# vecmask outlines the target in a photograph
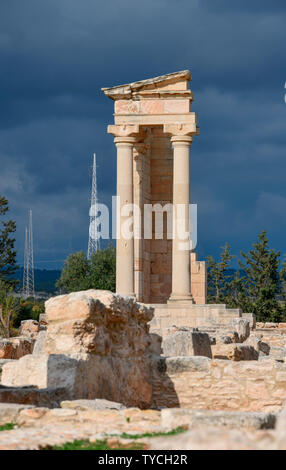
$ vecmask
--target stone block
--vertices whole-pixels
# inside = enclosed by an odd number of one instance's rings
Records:
[[[40,355],[45,353],[45,344],[47,333],[48,332],[44,330],[39,332],[36,340],[34,346],[32,355]]]
[[[4,365],[2,369],[2,385],[10,387],[36,386],[41,389],[48,388],[64,388],[72,390],[73,392],[78,372],[79,374],[79,364],[77,360],[62,354],[51,355],[27,355],[16,361],[10,362]]]
[[[2,384],[11,387],[36,386],[40,389],[53,388],[66,390],[66,399],[90,399],[101,398],[143,408],[151,406],[152,400],[152,372],[150,368],[150,360],[160,343],[159,337],[155,345],[154,339],[149,333],[148,322],[153,318],[153,308],[137,302],[131,297],[125,297],[106,291],[90,290],[52,298],[46,302],[46,310],[48,317],[48,326],[45,338],[39,339],[35,354],[24,357],[14,363],[3,365]],[[46,354],[39,354],[44,350]]]
[[[194,329],[187,330],[181,329],[176,332],[164,338],[162,344],[163,354],[166,356],[203,356],[211,358],[212,356],[210,342],[208,334],[200,332]]]
[[[84,411],[87,410],[122,410],[127,408],[123,405],[123,404],[106,400],[104,399],[95,399],[93,400],[81,400],[65,401],[61,402],[61,408],[68,409],[72,409]]]
[[[51,298],[46,303],[46,309],[49,325],[45,345],[45,353],[50,354],[65,354],[70,355],[80,353],[96,354],[102,356],[110,355],[120,357],[140,356],[148,351],[148,334],[146,330],[147,323],[153,318],[153,308],[136,302],[133,297],[124,297],[107,291],[89,290]]]
[[[278,324],[273,322],[265,322],[264,327],[265,328],[267,329],[272,328],[277,328],[278,326]]]
[[[18,417],[20,412],[25,409],[29,409],[33,408],[33,405],[24,405],[13,403],[0,403],[0,425],[4,425],[8,423],[16,423]]]
[[[286,401],[285,404],[281,412],[278,416],[277,421],[276,432],[277,440],[277,444],[278,450],[286,450]]]
[[[188,357],[180,356],[178,357],[154,358],[154,365],[160,373],[166,373],[171,375],[184,372],[209,372],[210,368],[210,364],[211,360],[209,358],[201,356],[192,356]]]
[[[239,342],[243,342],[249,337],[250,333],[250,325],[249,321],[242,318],[236,318],[231,320],[230,324],[233,328],[235,332],[237,332],[239,338]]]
[[[256,318],[254,314],[252,313],[242,313],[242,318],[248,321],[249,321],[250,329],[252,330],[256,328]]]
[[[250,335],[244,343],[244,345],[248,345],[253,346],[256,351],[261,355],[265,356],[266,354],[268,357],[270,350],[270,346],[266,343],[262,341],[262,335],[251,333]]]
[[[248,345],[234,344],[218,344],[212,347],[212,354],[215,359],[220,359],[236,361],[243,361],[258,360],[259,355],[257,350],[255,350],[253,346]]]
[[[28,405],[34,405],[38,407],[42,407],[53,408],[59,407],[61,402],[69,396],[66,389],[59,388],[55,388],[39,389],[36,387],[7,387],[0,385],[0,403],[14,403]]]
[[[21,322],[21,325],[19,331],[19,335],[22,336],[26,336],[32,338],[36,338],[40,330],[40,323],[35,320],[25,320]]]
[[[271,346],[270,349],[269,353],[269,357],[272,359],[284,361],[286,360],[286,348],[279,347],[275,346]]]
[[[9,359],[0,359],[0,382],[1,384],[2,369],[3,367],[6,363],[14,361],[15,360]]]
[[[150,336],[150,345],[149,347],[151,354],[160,355],[162,352],[162,337],[159,335],[155,333],[151,333]]]
[[[33,338],[25,336],[20,337],[14,337],[7,339],[3,339],[5,338],[0,339],[0,359],[18,359],[28,354],[32,353],[35,340]]]
[[[243,429],[250,431],[265,429],[274,429],[276,422],[276,415],[271,413],[255,412],[226,411],[206,410],[198,410],[175,408],[170,408],[161,410],[161,418],[162,426],[168,431],[169,431],[179,426],[185,426],[191,429],[196,429],[201,426],[211,426],[220,428],[221,427],[231,429]]]

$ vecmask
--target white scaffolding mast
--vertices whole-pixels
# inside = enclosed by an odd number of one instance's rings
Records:
[[[96,154],[93,155],[93,171],[92,182],[91,203],[89,215],[90,215],[89,236],[88,245],[87,258],[90,259],[92,254],[100,249],[100,243],[98,235],[98,229],[96,217],[97,215],[97,207],[98,203],[97,198],[97,189],[96,168]]]
[[[24,298],[35,297],[34,274],[34,266],[33,243],[33,239],[32,216],[32,209],[29,212],[29,224],[28,229],[26,226],[25,233],[25,241],[24,260],[23,283],[23,294]]]

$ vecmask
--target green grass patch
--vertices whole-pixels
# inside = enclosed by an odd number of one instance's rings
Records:
[[[72,442],[68,442],[60,446],[48,446],[41,449],[42,450],[143,450],[146,444],[138,442],[134,442],[126,444],[123,444],[119,442],[115,442],[110,444],[107,439],[103,440],[96,440],[95,442],[91,442],[88,440],[76,440]]]
[[[68,442],[60,446],[46,446],[40,450],[142,450],[146,448],[146,444],[136,441],[140,439],[158,437],[173,436],[185,432],[187,428],[180,426],[168,432],[158,432],[139,434],[129,434],[124,432],[120,435],[111,435],[105,439],[101,440],[96,440],[95,442],[91,442],[88,440],[76,440],[72,442]],[[122,439],[129,439],[133,441],[125,444],[120,441]],[[109,438],[112,437],[112,440]],[[118,441],[115,439],[118,438]]]
[[[133,434],[123,433],[118,437],[125,439],[133,439],[135,440],[145,438],[160,437],[171,436],[175,435],[180,434],[186,431],[187,429],[186,427],[180,426],[168,432],[158,432],[139,434]]]
[[[0,425],[0,431],[6,431],[14,429],[14,427],[17,425],[13,423],[8,423],[4,425]]]

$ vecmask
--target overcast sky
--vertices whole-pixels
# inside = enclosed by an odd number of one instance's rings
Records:
[[[197,113],[201,134],[195,139],[191,153],[191,200],[198,205],[198,252],[201,259],[210,254],[217,256],[222,245],[228,240],[235,255],[242,249],[248,250],[260,231],[266,228],[273,247],[286,254],[286,105],[284,100],[286,75],[286,4],[284,0],[112,0],[2,0],[0,4],[0,193],[9,199],[11,216],[17,221],[17,246],[21,265],[23,257],[24,233],[30,207],[33,211],[36,268],[61,268],[62,262],[71,251],[87,250],[89,201],[92,155],[96,151],[98,159],[98,185],[100,202],[109,203],[115,191],[116,171],[116,154],[112,136],[106,134],[106,125],[112,122],[113,102],[103,95],[99,88],[135,81],[189,68],[193,78],[191,85],[195,99],[192,109]]]

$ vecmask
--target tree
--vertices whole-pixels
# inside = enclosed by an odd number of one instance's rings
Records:
[[[85,253],[79,252],[69,255],[64,265],[60,278],[56,284],[57,287],[67,293],[77,291],[91,289],[99,289],[115,291],[116,265],[115,249],[112,244],[103,250],[100,250],[93,254],[90,261],[88,260]]]
[[[13,277],[18,267],[16,264],[16,257],[17,253],[14,248],[15,238],[12,237],[12,235],[16,230],[16,223],[11,220],[6,221],[2,221],[2,227],[0,231],[0,281],[4,282],[8,288],[10,287],[15,288],[18,282],[13,279]],[[0,215],[4,216],[9,210],[7,198],[0,196]]]
[[[247,299],[245,291],[245,284],[244,279],[241,274],[241,271],[237,270],[232,277],[229,282],[227,297],[226,296],[225,303],[231,308],[239,308],[245,312],[247,308],[248,302],[247,304]]]
[[[84,252],[77,252],[69,255],[64,264],[60,278],[57,282],[56,285],[59,289],[63,289],[66,293],[77,291],[85,290],[90,288],[89,280],[90,274],[90,266],[86,256]]]
[[[258,241],[253,244],[253,249],[246,253],[240,252],[244,262],[240,260],[239,265],[244,272],[243,283],[247,301],[246,300],[245,311],[252,312],[255,314],[258,321],[281,321],[282,313],[277,297],[281,292],[281,284],[279,274],[280,256],[280,252],[269,248],[268,239],[265,230],[258,237]]]
[[[90,275],[90,279],[92,288],[98,289],[109,290],[115,293],[116,285],[116,251],[114,246],[110,244],[106,249],[100,250],[93,254],[91,258]]]
[[[227,242],[222,249],[220,257],[220,261],[216,262],[212,256],[207,256],[208,270],[208,301],[211,303],[219,303],[224,301],[227,296],[229,296],[230,282],[231,276],[226,273],[229,268],[230,262],[234,256],[230,254],[230,247]]]
[[[285,303],[286,301],[286,259],[285,259],[282,265],[281,271],[280,272],[281,290],[282,297]]]
[[[5,338],[10,338],[12,329],[13,323],[18,312],[20,307],[19,299],[13,296],[12,293],[13,288],[11,286],[8,290],[6,284],[2,282],[0,286],[0,329]]]

